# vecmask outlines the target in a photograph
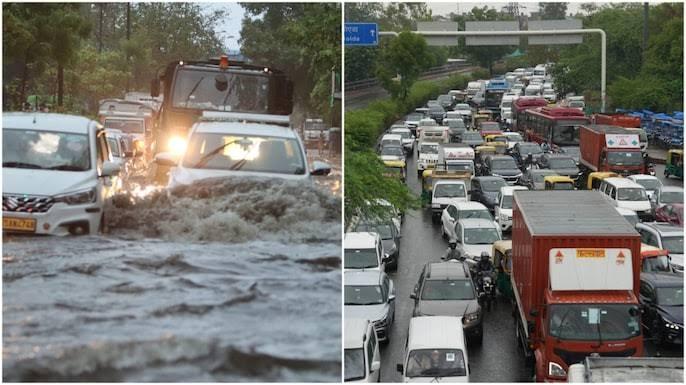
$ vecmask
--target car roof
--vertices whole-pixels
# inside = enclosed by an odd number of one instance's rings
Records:
[[[402,137],[400,135],[396,134],[388,133],[390,134],[384,134],[382,138],[382,140],[385,139],[402,139]]]
[[[407,346],[408,350],[423,349],[460,349],[465,350],[464,341],[464,337],[461,317],[437,316],[423,316],[411,318],[410,321]]]
[[[405,132],[410,132],[412,131],[408,128],[404,127],[391,127],[391,133],[400,131]],[[388,135],[387,133],[386,135]]]
[[[233,121],[199,121],[193,126],[192,133],[205,133],[228,134],[233,134],[251,136],[261,136],[287,138],[292,139],[296,138],[295,131],[291,128],[270,124]]]
[[[500,194],[507,195],[513,195],[513,192],[519,190],[528,190],[528,188],[524,186],[511,186],[507,185],[509,186],[501,186],[500,189]]]
[[[683,228],[673,224],[665,222],[642,222],[637,224],[637,226],[644,226],[648,228],[652,229],[658,232],[662,235],[678,235],[683,234]]]
[[[457,202],[453,204],[459,212],[459,210],[474,210],[476,209],[487,210],[488,210],[486,206],[479,202],[473,201],[470,201],[466,202]]]
[[[477,176],[479,177],[474,177],[473,180],[484,181],[500,180],[504,181],[505,180],[501,177],[497,176]]]
[[[488,219],[482,218],[467,218],[459,220],[459,222],[463,228],[497,228],[493,221]]]
[[[614,186],[618,188],[638,188],[643,189],[645,188],[641,185],[629,179],[621,177],[612,177],[603,179],[606,183],[612,184]]]
[[[647,179],[654,180],[659,180],[660,179],[655,176],[644,174],[633,174],[635,175],[630,175],[626,177],[633,180]]]
[[[562,158],[567,159],[573,159],[571,156],[562,154],[544,154],[541,156],[543,156],[550,159],[558,159]]]
[[[468,269],[464,263],[453,260],[446,262],[428,263],[426,279],[432,280],[447,279],[468,278]]]
[[[349,249],[364,248],[375,248],[378,237],[377,233],[365,232],[347,232],[344,237],[344,247]]]
[[[364,271],[348,271],[344,272],[344,285],[348,286],[375,285],[379,285],[381,281],[381,277],[383,272],[376,270],[366,270]]]
[[[665,273],[645,272],[641,272],[640,277],[641,281],[649,282],[651,286],[659,288],[662,287],[683,287],[683,277],[678,276],[677,274]]]
[[[95,121],[82,116],[52,113],[30,112],[8,112],[3,114],[3,128],[12,129],[23,129],[72,133],[77,134],[87,134],[91,128],[96,128],[99,124]]]
[[[664,186],[659,190],[662,192],[683,192],[683,188],[682,187],[674,186]]]
[[[345,319],[344,326],[344,333],[345,337],[344,344],[344,349],[349,349],[362,348],[369,326],[370,322],[369,320],[358,318],[354,318],[352,319]]]

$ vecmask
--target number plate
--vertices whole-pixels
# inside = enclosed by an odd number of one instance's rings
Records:
[[[36,220],[28,218],[29,219],[15,218],[7,217],[3,217],[3,230],[24,231],[31,232],[35,232],[36,226]]]
[[[577,249],[577,258],[605,258],[605,250],[603,249]]]

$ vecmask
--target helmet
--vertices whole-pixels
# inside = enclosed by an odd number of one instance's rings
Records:
[[[451,249],[455,249],[457,244],[457,243],[456,239],[452,238],[449,241],[449,246]]]
[[[489,260],[490,256],[488,252],[484,251],[483,251],[480,256],[481,256],[481,260]]]

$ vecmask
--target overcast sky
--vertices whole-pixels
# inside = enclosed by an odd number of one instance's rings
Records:
[[[244,9],[237,3],[229,3],[224,2],[220,3],[206,3],[202,4],[209,11],[217,9],[222,9],[228,12],[223,20],[219,22],[216,29],[225,46],[230,50],[238,50],[239,48],[238,40],[240,36],[241,25],[244,14]],[[229,37],[233,35],[233,39]]]
[[[429,7],[432,11],[432,15],[446,15],[452,12],[459,14],[470,10],[475,7],[482,7],[486,5],[490,7],[499,10],[509,3],[507,2],[494,2],[490,1],[474,2],[468,2],[456,1],[454,2],[428,2]],[[518,2],[520,13],[523,12],[527,14],[538,11],[538,2]],[[579,9],[580,2],[568,2],[567,14],[572,13],[572,14],[576,13]]]

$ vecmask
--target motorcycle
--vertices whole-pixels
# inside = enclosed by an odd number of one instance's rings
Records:
[[[496,294],[496,289],[495,285],[494,272],[491,270],[487,271],[483,271],[478,273],[480,283],[480,287],[478,287],[479,294],[479,298],[486,310],[489,311],[491,310],[491,305],[495,304]]]

